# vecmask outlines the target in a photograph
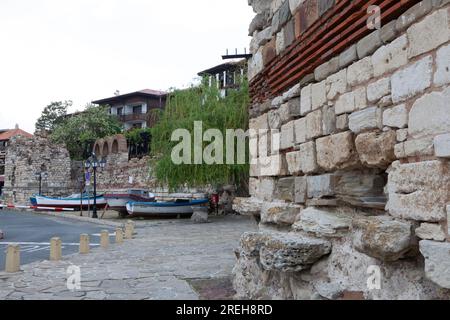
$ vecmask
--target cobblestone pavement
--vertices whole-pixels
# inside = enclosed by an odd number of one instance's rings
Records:
[[[234,216],[212,218],[210,224],[194,224],[189,220],[163,221],[137,221],[135,239],[127,241],[121,245],[111,245],[108,249],[94,248],[89,255],[75,255],[64,257],[62,261],[56,262],[45,261],[22,266],[22,272],[15,274],[0,273],[0,300],[48,300],[87,300],[108,299],[147,300],[228,298],[230,294],[229,280],[235,260],[234,251],[240,236],[243,232],[256,229],[256,223],[246,217]],[[72,264],[81,268],[81,289],[73,292],[67,289],[68,269]],[[208,292],[207,296],[201,293]]]

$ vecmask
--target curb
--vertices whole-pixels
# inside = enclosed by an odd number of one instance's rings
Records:
[[[113,227],[124,227],[126,223],[127,222],[123,223],[118,222],[108,221],[86,217],[75,216],[70,214],[60,213],[47,212],[41,211],[42,212],[36,211],[35,214],[44,215],[53,217],[57,217],[67,219],[69,219],[81,222],[93,223],[95,224]]]

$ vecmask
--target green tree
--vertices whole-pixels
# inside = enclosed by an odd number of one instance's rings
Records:
[[[151,148],[151,154],[155,160],[150,163],[159,182],[173,190],[183,186],[196,187],[210,185],[217,187],[222,185],[231,184],[245,190],[248,186],[249,164],[226,164],[226,152],[224,152],[224,164],[215,164],[211,165],[205,164],[174,164],[171,157],[173,149],[180,143],[171,141],[172,133],[178,129],[187,129],[193,136],[194,122],[201,121],[203,125],[203,133],[209,129],[218,129],[225,139],[227,129],[241,129],[245,131],[248,129],[248,109],[249,101],[248,82],[244,80],[239,90],[231,90],[226,98],[221,98],[216,86],[209,86],[205,80],[199,87],[195,87],[185,90],[176,90],[170,95],[165,109],[160,116],[159,121],[151,130],[152,139]],[[204,150],[211,142],[203,142]],[[194,155],[195,151],[192,143],[191,155]],[[245,154],[248,160],[248,147]]]
[[[93,145],[96,140],[102,138],[122,132],[122,126],[115,116],[113,116],[108,113],[108,108],[103,106],[98,106],[88,105],[85,111],[71,117],[66,118],[66,120],[58,125],[52,133],[51,136],[52,141],[58,143],[65,144],[70,154],[72,159],[82,160],[87,156],[87,152],[91,151]]]
[[[55,128],[57,126],[64,121],[64,117],[67,113],[68,108],[73,105],[71,100],[65,101],[53,102],[46,106],[41,114],[40,118],[37,121],[35,127],[37,132],[52,132]]]

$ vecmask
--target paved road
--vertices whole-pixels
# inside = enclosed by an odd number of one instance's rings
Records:
[[[29,213],[15,212],[0,210],[0,228],[5,232],[5,239],[0,240],[0,271],[4,271],[7,244],[14,243],[20,244],[21,248],[21,265],[48,259],[50,251],[50,239],[53,237],[60,237],[63,243],[63,255],[68,255],[78,252],[79,248],[79,235],[84,233],[89,234],[92,246],[98,246],[100,241],[100,231],[105,230],[110,231],[110,241],[114,242],[113,232],[112,228],[93,224],[45,216]]]

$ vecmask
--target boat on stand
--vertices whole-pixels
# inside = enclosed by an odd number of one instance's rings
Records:
[[[107,201],[108,209],[119,212],[120,217],[124,217],[128,215],[128,212],[126,206],[127,202],[140,202],[142,203],[155,202],[155,195],[148,190],[140,189],[130,189],[125,192],[121,193],[113,193],[105,194],[104,197]]]
[[[67,197],[58,197],[60,198],[52,197],[48,197],[40,195],[33,195],[30,199],[32,206],[43,208],[71,208],[76,210],[81,209],[85,210],[92,207],[94,203],[94,197],[90,195],[84,194],[74,194]],[[98,209],[104,208],[107,204],[106,200],[103,195],[100,195],[95,198],[96,202],[96,205]]]
[[[182,199],[178,199],[178,200],[170,202],[165,201],[161,202],[128,202],[126,205],[127,211],[131,216],[150,217],[159,217],[188,216],[192,215],[194,211],[193,207],[199,206],[204,206],[209,203],[209,199],[198,199],[196,200],[192,199],[186,200]]]

